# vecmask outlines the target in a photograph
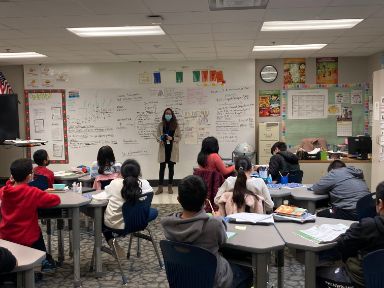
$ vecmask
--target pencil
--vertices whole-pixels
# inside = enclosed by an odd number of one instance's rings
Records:
[[[283,176],[279,170],[279,173],[282,178]]]
[[[206,199],[206,202],[207,200],[212,211],[213,214],[215,212],[211,203],[209,199]]]

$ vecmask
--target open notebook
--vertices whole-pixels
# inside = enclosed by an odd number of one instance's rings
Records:
[[[258,224],[267,225],[275,223],[271,214],[269,215],[264,214],[250,213],[243,212],[241,213],[237,213],[226,216],[227,220],[228,218],[230,223],[235,223]]]

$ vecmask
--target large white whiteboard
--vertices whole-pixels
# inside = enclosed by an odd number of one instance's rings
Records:
[[[180,147],[180,161],[175,168],[175,178],[181,178],[192,173],[201,144],[201,140],[209,135],[219,138],[220,154],[224,157],[230,157],[234,147],[239,143],[246,142],[255,145],[255,116],[254,61],[224,61],[208,63],[199,62],[141,63],[50,65],[42,68],[51,75],[50,88],[65,89],[67,95],[66,102],[67,108],[69,165],[54,165],[51,169],[58,170],[82,164],[88,165],[95,160],[99,146],[110,145],[114,149],[117,160],[122,161],[129,158],[135,158],[141,163],[144,178],[158,179],[158,166],[157,159],[158,145],[153,135],[165,108],[170,107],[175,111],[182,131],[182,139]],[[192,70],[209,68],[223,70],[226,85],[204,85],[192,83]],[[139,84],[138,77],[141,72],[161,71],[162,84]],[[175,84],[175,71],[184,71],[184,84]],[[30,65],[25,67],[25,72],[33,68],[36,72],[40,68]],[[26,79],[26,90],[31,81]],[[57,82],[55,75],[61,75]]]

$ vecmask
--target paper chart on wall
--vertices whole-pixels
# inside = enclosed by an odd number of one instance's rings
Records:
[[[328,114],[328,90],[324,89],[307,89],[303,90],[288,90],[288,114],[287,112],[288,119],[312,119],[327,118]]]
[[[352,90],[351,93],[351,104],[362,104],[363,102],[363,91],[361,90]]]

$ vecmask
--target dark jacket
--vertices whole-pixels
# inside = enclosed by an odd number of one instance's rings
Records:
[[[7,249],[3,247],[0,247],[0,273],[6,273],[12,271],[16,265],[16,259],[12,253]]]
[[[359,169],[352,166],[349,166],[331,170],[328,174],[324,176],[316,183],[312,187],[316,195],[317,194],[330,194],[330,202],[332,206],[343,209],[348,210],[352,210],[356,209],[356,204],[358,200],[365,196],[369,194],[369,190],[364,180],[363,171]]]
[[[280,182],[280,173],[285,176],[287,173],[291,173],[294,171],[298,171],[300,170],[300,166],[298,161],[298,157],[294,154],[288,151],[281,151],[274,155],[270,158],[269,166],[269,170],[268,170],[271,175],[273,180],[276,181]]]
[[[374,218],[364,218],[358,223],[353,223],[348,230],[337,238],[337,249],[340,251],[343,261],[345,261],[350,257],[355,257],[359,256],[364,257],[368,253],[380,249],[384,249],[384,216],[377,216]]]
[[[208,250],[216,256],[217,260],[217,267],[214,287],[226,288],[231,286],[233,277],[231,268],[227,260],[222,256],[218,252],[220,246],[226,242],[226,225],[222,218],[218,217],[210,217],[202,210],[190,219],[181,219],[181,213],[175,213],[163,218],[161,221],[164,231],[165,237],[169,240],[191,244]]]

